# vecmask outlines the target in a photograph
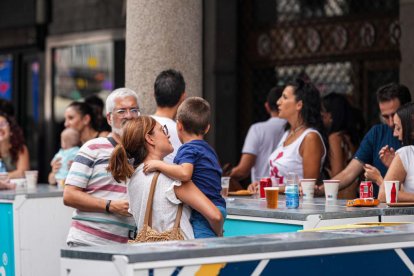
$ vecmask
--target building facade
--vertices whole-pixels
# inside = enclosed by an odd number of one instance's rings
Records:
[[[71,102],[95,93],[104,99],[112,89],[126,85],[138,92],[143,113],[153,113],[155,105],[152,96],[152,87],[156,74],[161,70],[172,67],[182,71],[187,83],[187,94],[205,97],[211,104],[213,117],[211,130],[207,138],[217,151],[222,163],[236,163],[248,128],[252,123],[266,119],[263,103],[268,90],[276,84],[282,84],[294,76],[305,75],[317,84],[323,94],[334,92],[346,94],[356,107],[361,109],[368,126],[378,121],[375,91],[380,85],[390,82],[401,82],[414,89],[410,75],[414,58],[410,51],[414,36],[409,27],[412,22],[413,1],[405,0],[358,1],[348,0],[317,0],[313,1],[291,0],[253,0],[201,1],[187,0],[155,1],[79,0],[69,1],[47,0],[3,0],[0,5],[0,96],[13,102],[19,122],[24,129],[31,156],[31,166],[40,170],[40,180],[46,181],[50,161],[59,146],[59,134],[63,126],[63,110]]]

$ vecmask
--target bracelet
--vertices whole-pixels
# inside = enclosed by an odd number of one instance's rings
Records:
[[[111,214],[110,210],[109,210],[111,202],[111,200],[107,200],[105,209],[106,211],[106,213]]]

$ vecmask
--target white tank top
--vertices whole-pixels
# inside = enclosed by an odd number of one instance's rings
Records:
[[[324,148],[324,152],[323,156],[321,160],[321,170],[326,154],[326,148],[324,144],[321,136],[317,130],[310,128],[308,128],[291,144],[284,146],[284,143],[288,136],[288,131],[285,132],[279,144],[275,151],[271,154],[269,158],[270,166],[270,176],[281,178],[280,183],[285,182],[284,179],[288,174],[290,172],[296,173],[298,175],[299,179],[303,179],[303,159],[299,151],[301,145],[304,139],[308,133],[313,132],[317,133],[321,140]]]

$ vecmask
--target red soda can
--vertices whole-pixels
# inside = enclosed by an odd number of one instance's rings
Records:
[[[360,198],[373,198],[373,185],[371,181],[362,181],[360,184]]]
[[[265,198],[265,192],[264,188],[267,187],[272,187],[272,185],[271,178],[261,178],[259,185],[260,185],[260,198]]]

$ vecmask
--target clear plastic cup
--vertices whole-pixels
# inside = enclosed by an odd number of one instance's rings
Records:
[[[277,187],[266,187],[264,188],[265,192],[265,195],[267,204],[267,208],[274,209],[278,208],[278,200],[279,188]]]
[[[25,190],[27,187],[27,180],[24,178],[16,178],[14,179],[10,179],[10,183],[15,184],[15,187],[16,191],[23,190]]]
[[[230,177],[221,177],[221,193],[222,197],[226,197],[228,196],[228,192],[230,183]]]
[[[36,188],[38,179],[38,171],[36,170],[28,170],[30,171],[25,171],[25,176],[27,183],[27,187],[28,189],[32,189]]]
[[[8,173],[6,172],[0,172],[0,180],[3,181],[7,180],[8,178]]]
[[[270,177],[272,182],[272,187],[279,187],[280,181],[280,179],[276,177]]]

